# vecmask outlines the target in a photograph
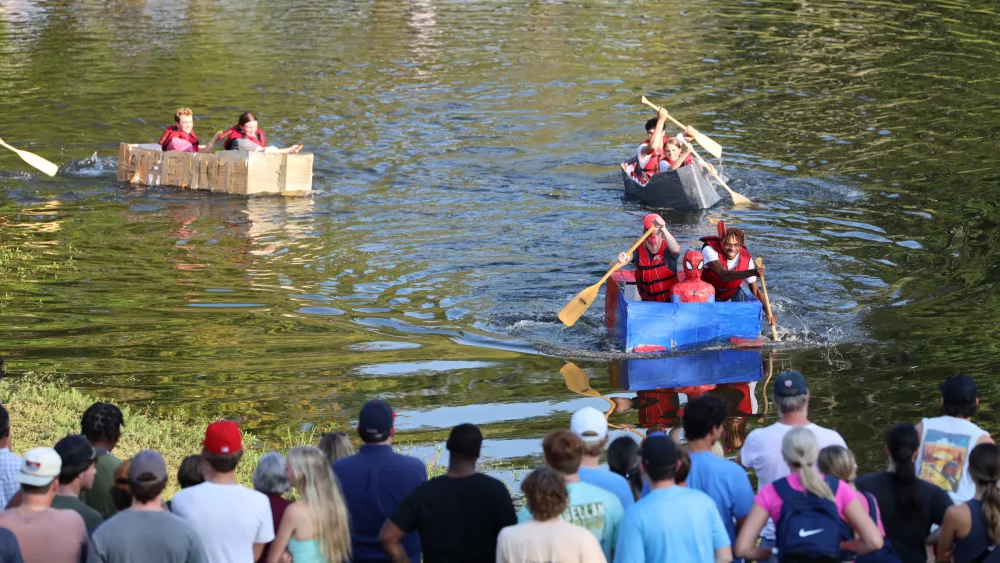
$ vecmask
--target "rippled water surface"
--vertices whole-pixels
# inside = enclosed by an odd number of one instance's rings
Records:
[[[598,303],[572,329],[561,326],[555,315],[574,293],[596,281],[612,257],[638,237],[643,207],[623,200],[617,164],[644,138],[642,93],[726,146],[722,167],[732,187],[762,205],[740,210],[725,204],[702,213],[663,213],[682,246],[693,246],[720,219],[747,229],[751,251],[764,257],[783,341],[774,348],[774,370],[800,368],[811,380],[814,420],[840,429],[866,466],[880,465],[879,441],[890,423],[936,414],[936,380],[959,369],[981,377],[987,427],[998,395],[989,382],[998,364],[997,155],[1000,23],[995,3],[982,1],[876,2],[793,1],[571,2],[371,1],[347,2],[0,0],[0,137],[64,167],[54,180],[33,172],[11,153],[0,154],[0,278],[0,349],[13,371],[54,367],[88,390],[160,409],[236,417],[265,435],[309,425],[348,424],[366,397],[388,397],[409,440],[430,450],[454,423],[483,424],[491,456],[516,459],[537,453],[539,437],[583,405],[610,406],[559,374],[567,359],[586,369],[594,394],[630,397]],[[129,187],[114,182],[118,142],[154,142],[179,105],[193,108],[201,137],[232,124],[240,112],[253,109],[274,144],[303,143],[316,155],[313,197],[283,200]],[[756,383],[749,427],[765,421],[764,384]],[[611,416],[614,424],[636,425],[647,416],[634,408]],[[683,391],[666,402],[680,406],[692,390]],[[686,385],[664,373],[663,387]],[[766,376],[766,364],[747,380]]]

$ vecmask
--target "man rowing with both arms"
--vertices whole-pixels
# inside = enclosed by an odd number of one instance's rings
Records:
[[[612,261],[611,265],[625,265],[631,262],[636,266],[635,275],[636,286],[642,301],[671,302],[671,290],[677,282],[677,259],[680,253],[680,248],[674,237],[667,229],[664,221],[658,214],[648,214],[643,221],[643,230],[655,229],[631,256],[625,252],[619,254],[616,261]]]
[[[725,228],[724,223],[720,228],[723,237],[707,236],[700,239],[703,244],[702,252],[705,270],[701,278],[715,287],[715,301],[739,301],[740,289],[743,283],[747,283],[750,291],[757,300],[764,302],[765,298],[757,283],[757,277],[765,273],[765,266],[754,267],[753,259],[745,245],[745,233],[739,228]],[[776,323],[776,316],[772,314],[771,324]]]

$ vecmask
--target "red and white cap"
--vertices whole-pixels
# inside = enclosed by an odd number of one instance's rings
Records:
[[[62,460],[59,454],[53,448],[43,447],[30,450],[24,454],[21,469],[16,475],[17,482],[31,486],[44,486],[50,484],[61,473]]]

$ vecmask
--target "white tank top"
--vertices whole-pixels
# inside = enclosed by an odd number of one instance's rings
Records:
[[[922,419],[923,432],[916,469],[918,477],[923,480],[939,486],[947,492],[955,504],[966,502],[975,496],[975,486],[968,473],[968,456],[980,437],[988,433],[970,421],[950,416]]]

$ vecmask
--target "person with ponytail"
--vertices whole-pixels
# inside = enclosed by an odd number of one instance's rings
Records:
[[[819,453],[816,437],[808,428],[796,427],[789,431],[782,440],[782,454],[790,470],[789,475],[772,483],[761,489],[738,535],[735,546],[735,556],[749,560],[765,561],[771,558],[774,550],[770,547],[757,547],[756,542],[769,517],[775,521],[777,529],[778,562],[837,562],[841,550],[848,550],[858,554],[870,553],[882,549],[883,539],[878,528],[857,498],[857,493],[846,483],[834,477],[821,475],[814,469]],[[816,518],[827,505],[829,519],[821,521]],[[808,516],[811,525],[789,525],[794,517],[803,523]],[[797,539],[799,548],[803,545],[818,551],[810,553],[795,548]],[[845,521],[857,539],[852,539],[844,525]]]
[[[351,560],[351,541],[348,512],[337,481],[323,451],[314,446],[299,446],[289,451],[287,459],[287,471],[289,480],[301,498],[286,509],[267,559],[268,563],[278,563],[287,549],[295,563],[341,563]]]
[[[975,447],[969,455],[968,464],[970,476],[975,485],[975,496],[969,502],[947,508],[937,545],[937,563],[994,563],[1000,560],[1000,550],[996,549],[1000,539],[1000,490],[997,485],[1000,480],[1000,448],[992,443],[984,443]]]
[[[300,144],[285,148],[281,148],[267,145],[263,129],[258,128],[258,120],[252,112],[245,112],[238,117],[238,124],[213,137],[213,144],[216,140],[223,141],[225,150],[231,150],[285,154],[290,153],[298,153],[304,146]]]
[[[635,440],[628,436],[620,436],[611,442],[607,450],[607,462],[610,470],[624,477],[628,482],[635,500],[640,499],[640,493],[643,489],[643,479],[641,474],[639,452],[640,446]]]
[[[855,482],[858,491],[870,493],[876,498],[887,539],[905,563],[924,563],[928,560],[927,545],[932,526],[941,524],[952,502],[948,494],[938,486],[919,479],[916,474],[915,462],[919,452],[920,435],[912,424],[898,424],[890,429],[887,436],[885,450],[889,457],[889,471],[860,475]]]

